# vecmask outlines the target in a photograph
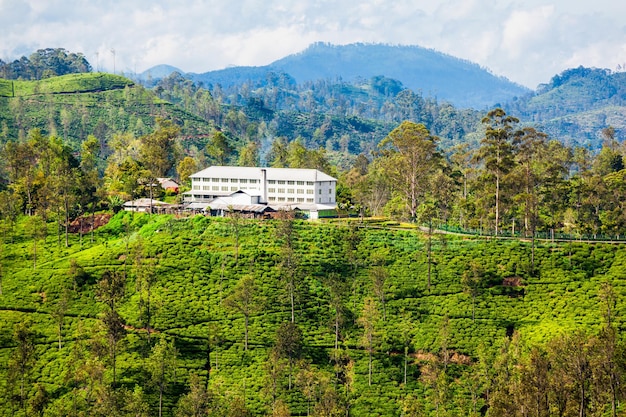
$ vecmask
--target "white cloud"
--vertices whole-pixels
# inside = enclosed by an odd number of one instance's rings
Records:
[[[417,44],[473,61],[513,80],[533,87],[570,66],[582,65],[615,68],[616,64],[626,62],[626,31],[620,19],[626,14],[626,3],[607,0],[588,2],[564,0],[503,0],[496,2],[485,0],[450,0],[435,2],[424,0],[399,0],[392,2],[381,0],[270,0],[263,2],[256,0],[108,0],[94,1],[72,0],[0,0],[0,59],[15,59],[43,47],[61,47],[85,54],[95,67],[97,57],[101,68],[113,69],[111,49],[116,50],[116,69],[125,71],[142,70],[164,62],[187,71],[201,72],[233,65],[264,65],[288,54],[300,51],[312,42],[325,41],[340,44],[355,42],[376,42],[396,44]]]

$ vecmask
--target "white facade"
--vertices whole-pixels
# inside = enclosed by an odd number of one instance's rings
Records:
[[[250,195],[259,195],[259,203],[273,206],[316,207],[321,205],[320,209],[327,209],[336,207],[336,179],[316,169],[264,168],[249,167],[212,166],[190,176],[192,183],[192,190],[185,193],[185,202],[194,203],[207,203],[215,198],[230,195],[237,191],[241,190]]]

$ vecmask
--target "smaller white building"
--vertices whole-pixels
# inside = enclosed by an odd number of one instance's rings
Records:
[[[192,189],[184,194],[184,201],[194,208],[203,206],[208,207],[213,200],[229,196],[237,197],[233,194],[241,190],[254,199],[255,203],[267,205],[276,210],[285,209],[297,209],[304,212],[311,218],[328,217],[336,215],[336,195],[337,179],[315,169],[268,168],[220,166],[212,166],[190,176],[192,183]]]

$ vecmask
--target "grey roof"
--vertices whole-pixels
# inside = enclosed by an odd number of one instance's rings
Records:
[[[146,198],[140,198],[135,200],[131,200],[124,203],[123,206],[128,207],[148,207],[152,206],[155,207],[162,206],[160,207],[169,206],[174,206],[171,204],[167,203],[157,200]]]
[[[221,166],[212,166],[195,173],[190,176],[192,178],[256,178],[262,178],[261,170],[266,170],[266,176],[267,180],[281,180],[318,181],[337,181],[337,179],[316,169],[273,168],[245,167]]]
[[[276,211],[271,207],[266,205],[258,204],[244,205],[212,203],[209,203],[207,209],[217,210],[232,211],[251,212],[262,213],[266,211]]]

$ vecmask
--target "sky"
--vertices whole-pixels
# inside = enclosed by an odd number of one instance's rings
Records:
[[[200,73],[240,65],[260,66],[305,49],[312,43],[325,42],[341,45],[357,42],[423,46],[477,63],[496,74],[533,89],[566,69],[580,66],[626,70],[626,2],[615,0],[317,0],[0,0],[0,58],[6,62],[28,55],[40,48],[65,48],[68,52],[82,52],[96,70],[131,73],[140,72],[160,64],[172,65],[186,72]]]

